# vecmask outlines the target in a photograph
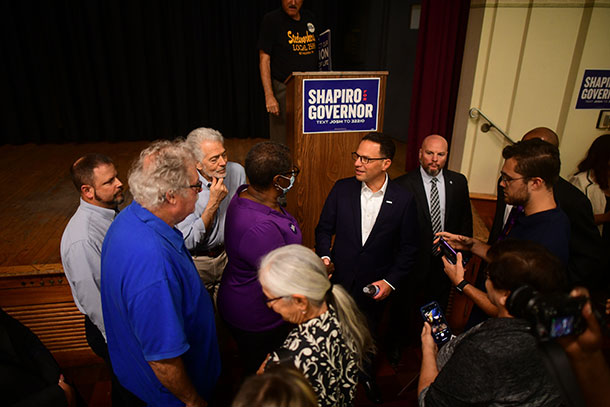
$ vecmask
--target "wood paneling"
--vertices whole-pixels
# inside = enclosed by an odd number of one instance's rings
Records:
[[[0,267],[0,306],[9,314],[20,321],[34,332],[42,342],[53,354],[61,366],[70,366],[76,363],[91,363],[99,359],[90,349],[85,338],[84,325],[84,317],[74,304],[69,285],[66,279],[60,264],[53,264],[38,270],[28,266],[14,267]]]
[[[473,213],[481,220],[485,227],[485,234],[474,235],[482,241],[487,241],[495,215],[496,201],[496,196],[485,194],[470,194],[471,202],[473,209]],[[475,229],[477,225],[477,220],[475,217]],[[484,230],[480,226],[478,230]]]

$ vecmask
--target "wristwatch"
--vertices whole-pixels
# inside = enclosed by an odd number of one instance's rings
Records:
[[[461,294],[463,294],[463,291],[466,285],[470,284],[469,282],[464,279],[456,286],[456,290]]]

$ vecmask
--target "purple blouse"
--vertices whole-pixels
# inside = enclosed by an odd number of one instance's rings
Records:
[[[291,244],[302,244],[302,235],[296,219],[286,211],[278,212],[264,205],[238,196],[249,185],[242,185],[237,190],[227,210],[225,225],[225,248],[229,260],[223,274],[217,298],[218,310],[223,319],[231,325],[242,330],[254,332],[266,331],[280,326],[283,322],[281,316],[268,307],[257,276],[260,262],[263,256],[276,248]]]

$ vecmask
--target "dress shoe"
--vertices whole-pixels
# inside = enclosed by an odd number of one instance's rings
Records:
[[[367,398],[372,402],[376,404],[381,404],[382,402],[381,390],[379,388],[376,382],[372,379],[368,379],[363,381],[362,383],[364,387]]]

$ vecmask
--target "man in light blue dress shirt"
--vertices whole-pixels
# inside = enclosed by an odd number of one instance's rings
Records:
[[[175,226],[183,233],[185,245],[193,257],[196,267],[203,282],[215,303],[221,277],[227,262],[227,257],[224,248],[224,227],[227,208],[238,187],[246,183],[245,169],[239,164],[234,162],[229,162],[227,152],[224,146],[224,139],[219,131],[208,128],[197,128],[189,133],[186,142],[196,158],[199,179],[202,183],[202,189],[199,193],[194,212]]]
[[[80,195],[80,205],[68,223],[62,236],[60,248],[62,263],[76,306],[85,316],[85,330],[88,343],[94,352],[106,361],[108,366],[113,371],[109,361],[101,302],[100,286],[101,248],[107,231],[118,211],[118,205],[124,201],[123,184],[118,178],[116,169],[111,158],[103,154],[93,153],[79,158],[70,168],[71,179]],[[120,385],[112,373],[112,400],[114,406],[131,405],[132,395]]]

